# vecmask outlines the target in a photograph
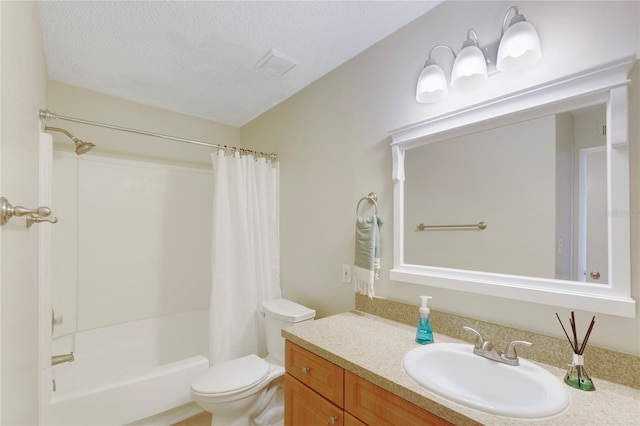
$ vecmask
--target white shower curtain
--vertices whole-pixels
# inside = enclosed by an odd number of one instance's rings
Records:
[[[261,355],[266,354],[266,343],[264,337],[264,318],[262,314],[262,301],[280,297],[278,224],[277,218],[278,167],[265,159],[236,153],[230,157],[221,150],[212,155],[214,181],[212,244],[212,283],[209,332],[209,352],[211,365],[230,359],[254,353]]]

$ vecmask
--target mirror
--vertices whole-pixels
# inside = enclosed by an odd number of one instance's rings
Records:
[[[600,104],[533,119],[416,147],[405,156],[404,174],[404,243],[405,263],[410,264],[606,284],[608,280],[606,158],[606,104]]]
[[[635,302],[630,295],[628,112],[627,76],[636,58],[628,58],[545,84],[406,126],[390,132],[392,140],[394,191],[394,266],[390,274],[393,280],[635,318]]]

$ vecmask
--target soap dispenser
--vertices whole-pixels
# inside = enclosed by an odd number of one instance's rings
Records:
[[[429,344],[434,342],[432,330],[430,322],[430,310],[427,306],[427,303],[431,296],[420,296],[421,302],[421,306],[419,310],[419,319],[415,341],[420,344]]]

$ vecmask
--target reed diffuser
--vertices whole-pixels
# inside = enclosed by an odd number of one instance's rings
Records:
[[[556,315],[569,342],[573,350],[573,363],[569,364],[569,368],[564,378],[565,383],[574,388],[587,391],[594,391],[595,387],[591,379],[584,368],[584,361],[583,354],[595,322],[595,315],[592,319],[586,334],[581,345],[578,345],[577,333],[574,312],[572,311],[569,321],[571,326],[573,340],[569,335],[558,314]]]

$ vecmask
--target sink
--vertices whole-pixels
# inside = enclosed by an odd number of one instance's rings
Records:
[[[473,354],[473,346],[469,344],[443,343],[435,343],[410,350],[403,358],[403,367],[411,379],[428,390],[444,398],[470,408],[488,413],[512,418],[535,419],[550,417],[561,413],[569,406],[570,398],[565,385],[556,377],[544,369],[529,361],[520,358],[520,366],[510,366]]]

